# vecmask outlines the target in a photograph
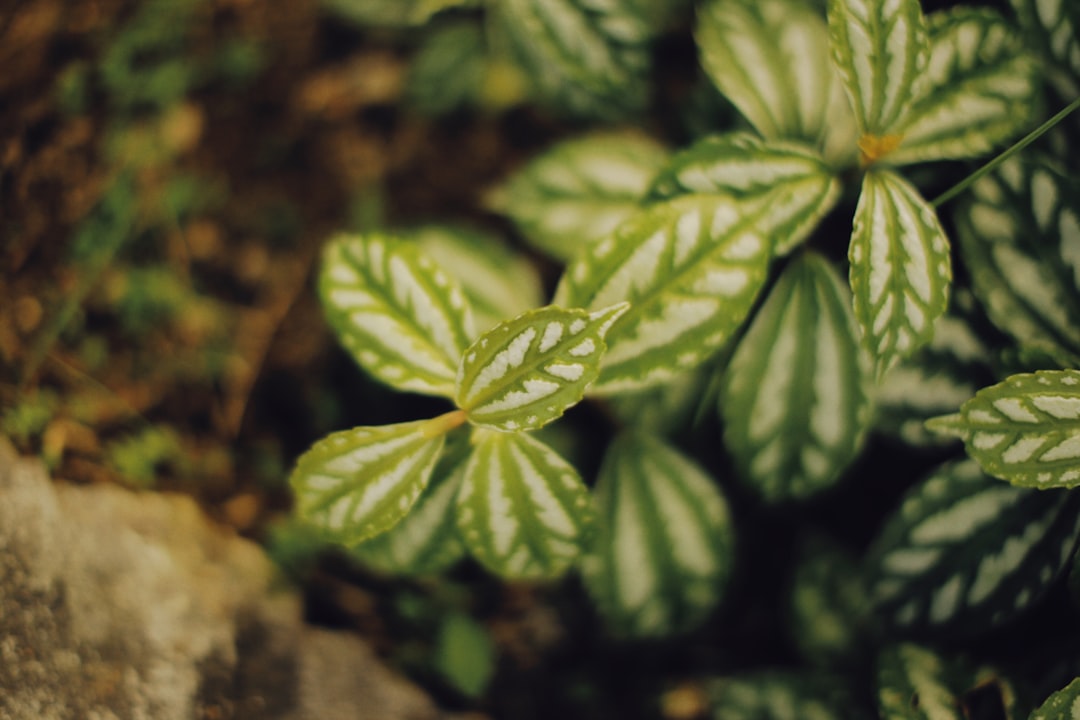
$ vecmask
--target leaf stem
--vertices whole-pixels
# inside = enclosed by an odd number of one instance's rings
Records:
[[[1020,140],[974,172],[940,195],[930,203],[936,208],[952,199],[1017,153],[1025,148],[1059,123],[1067,116],[1080,107],[1080,98],[1077,98],[1064,108]]]
[[[467,422],[467,413],[463,410],[457,409],[438,416],[427,421],[421,431],[423,436],[430,439],[443,435],[463,425]]]

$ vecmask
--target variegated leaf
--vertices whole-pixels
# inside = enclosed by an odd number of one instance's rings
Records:
[[[934,321],[945,312],[952,275],[949,242],[933,209],[906,180],[888,170],[872,170],[866,173],[855,216],[849,255],[855,316],[872,357],[879,377],[896,361],[911,354],[930,339]]]
[[[489,194],[486,204],[495,211],[510,217],[531,245],[563,261],[570,261],[585,247],[607,235],[636,210],[656,174],[667,160],[667,152],[653,140],[641,134],[626,132],[603,132],[563,141],[532,160]]]
[[[921,77],[924,72],[929,52],[928,33],[919,0],[828,0],[828,23],[832,53],[854,110],[865,161],[874,161],[881,154],[866,152],[870,145],[885,149],[892,144],[888,141],[901,127],[914,101],[921,93]]]
[[[442,115],[470,106],[481,100],[484,80],[488,67],[487,51],[481,26],[473,22],[464,20],[438,26],[426,37],[412,60],[405,85],[405,92],[409,105],[422,113],[435,116]]]
[[[767,208],[723,195],[682,197],[649,206],[631,217],[613,233],[567,267],[556,294],[556,305],[602,308],[627,300],[632,307],[612,326],[600,377],[590,392],[605,394],[643,388],[670,380],[719,349],[746,317],[765,280],[771,249],[770,238],[756,223]]]
[[[981,716],[988,711],[1002,720],[1021,720],[1022,716],[1014,684],[991,667],[972,668],[962,659],[944,658],[930,649],[911,643],[904,643],[884,649],[878,657],[878,701],[881,720],[965,720]]]
[[[1076,678],[1064,688],[1053,694],[1031,714],[1028,720],[1080,720],[1080,678]]]
[[[645,11],[629,3],[599,3],[586,0],[503,0],[494,5],[497,31],[509,40],[539,95],[557,109],[573,115],[605,119],[615,119],[643,110],[647,101],[650,64],[649,44],[656,29]]]
[[[380,380],[398,389],[453,397],[457,363],[473,335],[471,312],[462,291],[456,282],[413,246],[399,239],[379,234],[337,236],[325,247],[319,279],[319,291],[327,319],[345,347],[364,369]]]
[[[1050,62],[1047,75],[1064,98],[1071,99],[1080,91],[1080,12],[1073,0],[1010,0],[1020,17],[1022,25],[1031,37],[1030,46],[1043,53]]]
[[[869,408],[868,396],[869,364],[861,348],[846,286],[827,260],[809,252],[791,261],[742,338],[729,366],[721,394],[720,411],[725,423],[724,442],[734,457],[742,478],[771,502],[807,497],[832,485],[855,456],[861,444]]]
[[[737,132],[704,138],[686,150],[675,155],[653,183],[651,196],[662,198],[691,193],[710,194],[715,193],[728,194],[741,198],[758,198],[771,209],[765,221],[775,237],[776,253],[783,254],[797,246],[815,229],[821,219],[836,204],[840,191],[840,184],[816,151],[796,143],[784,141],[764,141],[750,133]]]
[[[801,673],[777,671],[761,671],[708,681],[707,690],[710,700],[711,717],[717,720],[865,720],[866,716],[857,706],[856,701],[836,677],[819,673]]]
[[[295,497],[297,515],[318,528],[330,538],[345,545],[353,545],[390,529],[407,514],[428,482],[444,444],[444,433],[430,433],[429,420],[376,427],[360,427],[334,433],[317,442],[299,458],[290,478]]]
[[[577,558],[594,519],[591,497],[576,470],[547,446],[524,433],[505,433],[479,430],[474,433],[475,447],[466,467],[456,506],[456,520],[460,535],[472,555],[495,574],[508,579],[546,579],[561,576]]]
[[[1022,343],[1058,358],[1064,366],[1080,364],[1080,189],[1069,176],[1041,155],[1007,160],[998,171],[981,179],[972,189],[970,201],[962,206],[956,216],[961,255],[971,277],[973,288],[993,323]]]
[[[988,473],[1017,485],[1037,488],[1060,487],[1072,488],[1080,485],[1080,370],[1063,370],[1014,375],[995,385],[981,390],[961,407],[959,415],[932,421],[932,426],[960,434],[964,439],[967,452]]]
[[[454,517],[454,501],[463,476],[467,453],[457,452],[440,460],[427,487],[423,490],[409,514],[387,532],[366,540],[352,549],[352,555],[365,565],[393,575],[424,576],[438,574],[464,557],[465,549],[458,537]]]
[[[910,629],[947,628],[962,632],[984,632],[1017,616],[1038,601],[1069,561],[1078,533],[1080,498],[1058,490],[1040,491],[1012,486],[985,475],[974,461],[966,460],[946,465],[910,491],[903,500],[898,512],[886,523],[869,556],[871,598],[881,619],[888,625]]]
[[[598,376],[602,357],[606,348],[604,338],[612,324],[627,310],[627,303],[622,303],[591,314],[583,310],[566,310],[551,306],[527,312],[510,321],[502,323],[482,336],[465,352],[458,373],[457,403],[474,425],[496,430],[509,431],[536,429],[557,418],[582,399],[585,390]]]
[[[544,294],[536,267],[520,254],[516,253],[497,237],[476,230],[444,226],[427,226],[418,229],[410,234],[419,244],[423,252],[459,282],[472,308],[477,330],[483,332],[504,321],[543,304]]]
[[[856,137],[854,119],[841,82],[829,56],[829,37],[824,17],[802,0],[710,0],[699,7],[695,34],[703,66],[717,88],[731,101],[765,139],[801,140],[817,148],[829,162],[842,166],[848,152],[854,149]]]
[[[821,667],[843,667],[858,659],[865,634],[868,605],[861,569],[851,553],[831,539],[812,533],[800,541],[796,550],[797,562],[791,584],[790,602],[791,634],[800,654],[812,664]]]
[[[899,164],[929,160],[967,158],[985,154],[1012,137],[1029,123],[1037,98],[1039,80],[1035,60],[1027,51],[1019,34],[997,13],[991,10],[961,7],[929,16],[931,51],[926,69],[927,89],[912,108],[902,128],[895,130],[904,137],[898,148],[889,155],[888,163]]]
[[[608,406],[619,423],[665,437],[675,437],[692,423],[710,394],[709,387],[716,373],[716,369],[711,362],[684,372],[673,380],[640,391],[617,394],[608,399]]]
[[[700,624],[718,603],[731,571],[734,540],[727,503],[712,479],[705,472],[674,449],[643,433],[625,432],[610,445],[601,468],[596,490],[600,516],[597,534],[581,567],[587,590],[597,604],[607,624],[616,634],[637,637],[656,637],[687,631]]]

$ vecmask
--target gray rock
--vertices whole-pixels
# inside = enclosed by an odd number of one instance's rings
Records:
[[[389,671],[359,637],[304,627],[297,595],[277,584],[273,566],[258,546],[210,523],[189,497],[154,493],[136,493],[112,486],[78,487],[52,483],[40,462],[19,458],[8,443],[0,437],[0,717],[10,720],[189,720],[196,718],[292,720],[436,719],[440,712],[418,688]]]

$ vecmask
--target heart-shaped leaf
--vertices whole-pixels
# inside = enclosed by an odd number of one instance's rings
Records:
[[[860,345],[846,285],[825,258],[808,252],[790,262],[739,343],[729,366],[720,399],[720,410],[725,422],[724,439],[746,481],[771,502],[801,498],[831,486],[855,456],[860,446],[869,409],[868,393],[869,365]]]
[[[699,467],[672,448],[645,434],[625,432],[609,446],[595,490],[601,516],[596,537],[582,566],[586,587],[612,630],[617,634],[638,637],[662,636],[690,630],[704,620],[718,602],[731,571],[734,542],[727,504],[714,482]]]
[[[591,498],[577,471],[550,448],[524,433],[505,433],[481,430],[474,433],[474,449],[466,467],[456,506],[456,520],[460,535],[471,553],[489,570],[506,579],[551,579],[564,573],[580,554],[585,535],[595,519]]]
[[[564,411],[581,400],[587,387],[599,375],[601,359],[606,348],[604,338],[613,322],[627,310],[626,302],[591,314],[583,310],[566,310],[551,306],[527,312],[512,320],[499,325],[479,338],[464,354],[458,375],[457,403],[473,425],[503,431],[536,429],[561,416]]]
[[[866,173],[855,217],[849,252],[851,285],[856,320],[861,328],[864,342],[874,359],[878,378],[898,360],[911,354],[930,339],[934,321],[945,312],[952,275],[949,242],[933,209],[906,180],[889,170],[872,170]]]
[[[325,247],[319,279],[319,291],[328,321],[345,347],[361,367],[383,382],[398,389],[452,397],[458,361],[473,335],[471,312],[459,285],[412,244],[392,237],[375,233],[336,237]]]
[[[289,481],[295,494],[296,511],[300,518],[319,528],[330,538],[345,545],[353,545],[390,529],[407,514],[428,482],[445,441],[444,433],[431,433],[428,420],[376,427],[360,427],[334,433],[317,442],[298,459]]]
[[[604,394],[637,389],[670,380],[718,350],[747,316],[764,282],[771,251],[770,237],[755,224],[766,208],[723,195],[696,195],[677,198],[645,207],[566,269],[556,294],[555,304],[596,309],[629,300],[631,307],[613,326],[607,337],[608,350],[603,359],[601,376],[589,392]]]

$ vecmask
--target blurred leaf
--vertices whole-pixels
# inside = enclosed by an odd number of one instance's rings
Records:
[[[422,25],[438,13],[444,10],[461,7],[466,8],[477,5],[478,0],[319,0],[324,8],[356,24],[392,27],[405,27]]]
[[[434,116],[444,115],[473,105],[481,98],[487,63],[487,53],[481,28],[476,22],[461,21],[436,27],[425,39],[412,61],[406,85],[406,100],[420,112]]]
[[[440,626],[434,653],[434,664],[439,673],[455,688],[467,696],[477,698],[483,695],[495,671],[496,649],[485,628],[470,617],[456,613],[448,616]]]
[[[1064,688],[1051,696],[1029,716],[1029,720],[1077,720],[1080,716],[1080,678],[1077,678]]]
[[[866,717],[843,686],[834,678],[817,674],[774,671],[760,671],[716,680],[709,682],[709,689],[712,720],[860,720]]]
[[[803,657],[815,666],[848,668],[860,659],[868,608],[867,596],[859,566],[852,554],[822,535],[811,535],[799,544],[790,598],[791,625],[794,641]]]

